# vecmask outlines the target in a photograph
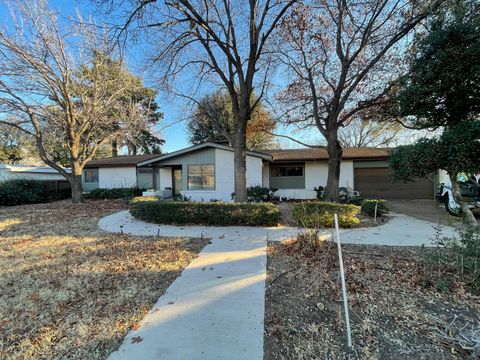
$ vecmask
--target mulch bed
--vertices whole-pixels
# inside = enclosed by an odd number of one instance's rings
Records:
[[[476,359],[480,355],[464,349],[454,338],[460,338],[459,333],[480,329],[480,298],[470,293],[462,283],[455,283],[450,290],[443,292],[437,289],[424,259],[429,250],[422,251],[418,248],[398,248],[374,246],[347,245],[343,246],[353,337],[353,349],[348,349],[347,344],[336,244],[328,241],[316,247],[299,241],[293,241],[286,243],[270,243],[268,253],[265,331],[265,359],[403,359]]]

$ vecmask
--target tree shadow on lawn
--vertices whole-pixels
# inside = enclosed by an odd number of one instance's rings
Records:
[[[58,202],[0,209],[0,224],[14,218],[19,220],[9,225],[0,232],[0,344],[0,358],[41,358],[102,359],[117,346],[127,331],[135,325],[206,244],[207,239],[166,239],[134,237],[121,234],[107,234],[97,228],[97,222],[100,217],[123,208],[114,202],[88,202],[77,207],[65,202]]]

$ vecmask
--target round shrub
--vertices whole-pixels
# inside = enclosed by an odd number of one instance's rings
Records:
[[[334,214],[338,214],[339,226],[343,228],[349,228],[357,226],[360,222],[360,221],[357,217],[360,212],[360,207],[352,204],[343,204],[327,202],[314,201],[297,203],[293,209],[293,217],[298,226],[313,228],[334,227]]]
[[[48,193],[45,185],[43,182],[35,180],[18,179],[16,180],[9,180],[0,182],[0,205],[9,206],[25,204],[39,203],[48,201]]]
[[[252,186],[247,188],[247,198],[250,200],[248,201],[261,202],[269,199],[270,195],[270,189],[266,187],[258,186]]]
[[[386,214],[390,211],[389,210],[385,203],[385,200],[378,200],[366,199],[362,201],[361,208],[361,212],[372,217],[374,216],[375,212],[375,207],[378,202],[377,209],[377,216],[381,216]]]
[[[276,205],[269,203],[239,203],[209,202],[205,203],[199,202],[188,202],[162,201],[155,197],[135,197],[130,203],[130,212],[134,217],[144,221],[162,224],[174,224],[178,225],[193,224],[224,226],[238,225],[241,226],[276,226],[280,219],[280,211]]]

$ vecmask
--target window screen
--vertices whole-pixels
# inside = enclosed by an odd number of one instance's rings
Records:
[[[91,169],[89,170],[84,170],[84,179],[85,183],[97,183],[98,181],[98,169]]]
[[[215,165],[188,165],[188,190],[215,190]]]

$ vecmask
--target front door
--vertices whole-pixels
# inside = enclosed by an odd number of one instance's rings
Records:
[[[183,188],[182,187],[182,169],[180,168],[174,168],[173,171],[173,191],[175,195],[178,195]]]

